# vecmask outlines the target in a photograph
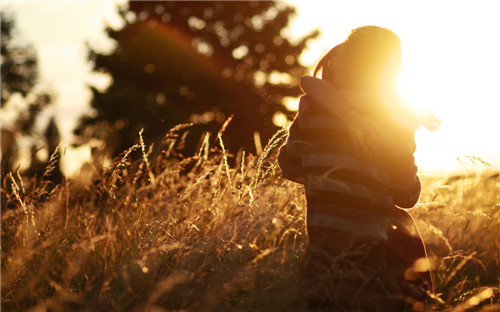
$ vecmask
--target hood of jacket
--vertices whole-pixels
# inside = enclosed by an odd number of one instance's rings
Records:
[[[420,113],[410,108],[403,102],[399,99],[383,99],[371,93],[357,90],[338,90],[331,84],[325,80],[309,76],[303,76],[300,81],[300,85],[301,89],[323,108],[335,115],[333,107],[336,103],[346,103],[355,109],[360,113],[388,125],[406,128],[414,131],[422,124],[430,130],[431,126],[426,124],[427,113]]]
[[[325,80],[309,76],[303,76],[300,81],[300,86],[304,93],[305,93],[312,97],[319,105],[333,113],[332,106],[336,103],[345,103],[357,110],[358,112],[371,117],[376,118],[387,112],[383,103],[378,97],[370,93],[356,90],[338,90],[331,84]]]

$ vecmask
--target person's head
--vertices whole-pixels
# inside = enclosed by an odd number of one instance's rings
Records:
[[[345,41],[331,49],[319,62],[314,72],[315,77],[320,70],[322,73],[322,78],[330,82],[339,89],[348,89],[375,90],[380,91],[380,89],[390,88],[393,83],[401,63],[401,43],[397,35],[388,29],[375,26],[363,26],[353,30]]]

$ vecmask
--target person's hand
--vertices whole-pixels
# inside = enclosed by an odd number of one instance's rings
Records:
[[[373,119],[358,112],[354,109],[350,109],[342,116],[341,121],[345,124],[353,144],[356,155],[360,156],[364,155],[368,157],[373,157],[379,155],[381,150],[380,141],[380,136],[383,135],[381,127]]]
[[[428,131],[436,131],[439,127],[441,123],[441,120],[437,118],[437,116],[431,112],[426,112],[422,117],[422,123]]]

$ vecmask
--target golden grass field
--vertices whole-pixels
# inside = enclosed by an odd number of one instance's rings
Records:
[[[276,162],[276,153],[287,132],[279,131],[259,156],[243,153],[228,156],[220,141],[206,138],[197,156],[183,157],[179,156],[185,126],[177,126],[167,135],[159,152],[151,153],[151,148],[143,143],[133,147],[101,171],[86,164],[78,175],[53,188],[48,183],[28,184],[29,178],[13,174],[2,175],[1,284],[2,311],[273,311],[301,310],[297,278],[306,240],[304,220],[306,206],[302,187],[282,178]],[[500,177],[499,172],[485,172],[481,173],[441,177],[422,177],[423,191],[418,205],[412,211],[427,246],[433,268],[436,292],[429,308],[433,311],[500,311]],[[142,155],[142,159],[130,163],[129,155]]]

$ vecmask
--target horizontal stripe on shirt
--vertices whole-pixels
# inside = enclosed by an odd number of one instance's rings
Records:
[[[307,226],[314,226],[327,227],[349,232],[360,234],[372,237],[376,239],[381,239],[388,240],[386,229],[380,226],[373,224],[369,224],[355,221],[335,216],[316,214],[312,213],[307,215]]]
[[[304,167],[311,166],[327,166],[332,168],[337,167],[346,168],[359,171],[364,172],[382,183],[390,183],[390,178],[387,173],[384,172],[371,165],[356,158],[352,156],[345,155],[329,154],[307,153],[302,155],[302,164]]]
[[[319,176],[308,176],[306,180],[305,188],[311,192],[320,191],[331,191],[339,193],[350,194],[354,195],[361,198],[369,200],[374,203],[378,205],[385,206],[393,206],[393,201],[392,197],[387,195],[381,194],[371,190],[365,186],[361,184],[338,180],[330,179],[325,177]]]
[[[378,205],[367,199],[362,198],[353,194],[342,193],[330,191],[315,191],[313,192],[306,189],[306,198],[308,203],[314,201],[320,201],[328,203],[333,203],[344,206],[348,208],[365,210],[368,211],[381,214],[387,216],[392,216],[394,207],[392,206],[382,206]]]
[[[346,131],[345,125],[344,125],[337,119],[332,117],[317,115],[309,115],[302,119],[299,124],[302,129],[306,128],[311,129],[343,130]]]
[[[310,142],[319,140],[329,142],[337,142],[350,143],[351,139],[349,133],[344,129],[321,129],[317,128],[313,129],[307,128],[301,128],[299,134],[298,132],[295,139],[308,141]]]
[[[380,225],[380,226],[387,227],[390,223],[391,218],[375,211],[371,211],[368,206],[368,209],[359,209],[347,207],[338,203],[324,202],[320,200],[308,200],[308,212],[324,215],[333,215],[344,218],[360,222],[368,222]]]
[[[336,180],[340,180],[348,182],[356,183],[364,185],[375,191],[379,192],[383,192],[388,187],[386,183],[381,183],[380,181],[375,179],[361,171],[344,168],[334,168],[327,166],[314,166],[310,167],[307,167],[307,172],[309,175],[324,176]]]
[[[295,144],[299,143],[302,147],[302,153],[316,153],[320,154],[324,153],[329,154],[350,155],[354,155],[354,150],[352,144],[345,142],[326,141],[318,140],[309,141],[299,140],[294,140],[289,143]]]

